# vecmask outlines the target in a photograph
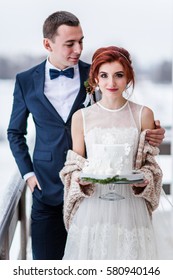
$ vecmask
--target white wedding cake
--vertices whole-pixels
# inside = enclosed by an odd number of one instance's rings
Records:
[[[111,177],[117,175],[125,175],[132,174],[133,164],[133,147],[128,144],[118,144],[110,145],[98,144],[94,144],[92,147],[93,151],[92,152],[92,157],[88,157],[88,159],[85,166],[82,171],[85,175],[90,175],[91,174],[96,176],[97,177],[101,176],[104,177]]]

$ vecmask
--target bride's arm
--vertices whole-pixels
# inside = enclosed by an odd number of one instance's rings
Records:
[[[149,108],[148,107],[144,107],[142,111],[141,122],[141,129],[142,131],[148,129],[152,130],[153,129],[155,128],[154,117],[153,111]]]
[[[153,129],[154,127],[154,115],[151,109],[147,107],[144,107],[142,111],[141,122],[141,130],[143,131],[147,129]],[[147,186],[148,182],[149,181],[145,179],[143,183],[141,183],[133,184],[134,188],[135,187],[143,188]]]
[[[79,155],[83,157],[85,157],[85,148],[84,137],[83,120],[82,114],[81,110],[79,110],[73,115],[72,120],[72,125],[71,129],[72,137],[72,150]],[[81,187],[85,186],[90,187],[91,185],[92,184],[88,182],[84,182],[82,179],[81,181],[78,177],[77,181]]]
[[[71,132],[72,136],[72,150],[78,154],[84,157],[85,157],[85,147],[84,138],[83,121],[82,114],[81,110],[77,110],[79,111],[75,112],[72,118]]]

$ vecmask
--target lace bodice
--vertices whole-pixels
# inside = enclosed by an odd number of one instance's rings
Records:
[[[142,106],[129,101],[127,101],[124,106],[117,110],[110,110],[102,106],[99,102],[89,107],[82,110],[83,119],[84,133],[86,147],[87,157],[92,157],[93,153],[94,153],[93,144],[105,144],[109,145],[118,144],[128,144],[133,147],[133,163],[136,155],[139,137],[139,134],[141,130],[141,116]]]

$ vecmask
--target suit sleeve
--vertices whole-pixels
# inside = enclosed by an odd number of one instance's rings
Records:
[[[15,85],[13,97],[13,104],[12,111],[9,124],[7,131],[8,138],[11,150],[19,169],[22,176],[22,178],[25,174],[33,171],[33,167],[29,153],[26,139],[27,131],[27,123],[29,115],[29,112],[25,103],[24,94],[23,96],[22,88],[19,81],[19,77],[17,74]]]

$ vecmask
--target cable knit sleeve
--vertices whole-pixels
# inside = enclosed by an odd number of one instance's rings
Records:
[[[72,219],[81,202],[85,197],[89,197],[93,194],[94,190],[93,185],[89,183],[87,186],[82,187],[76,180],[80,177],[80,173],[85,163],[86,159],[71,150],[69,150],[67,154],[67,156],[65,164],[63,168],[60,172],[59,174],[62,181],[64,185],[64,205],[63,212],[64,222],[66,229],[67,230],[68,230]]]
[[[135,168],[139,170],[143,173],[145,178],[149,181],[148,185],[144,188],[137,187],[133,187],[133,191],[135,196],[142,197],[144,198],[150,214],[157,208],[159,204],[160,196],[162,185],[162,178],[163,174],[161,169],[156,161],[155,156],[159,154],[159,149],[156,147],[152,146],[146,141],[145,140],[146,130],[141,133],[139,145],[136,160],[136,164]]]

